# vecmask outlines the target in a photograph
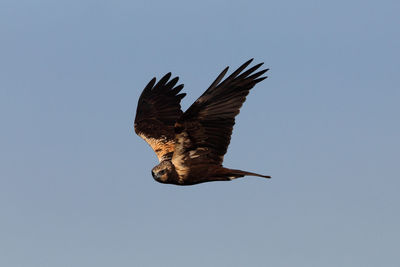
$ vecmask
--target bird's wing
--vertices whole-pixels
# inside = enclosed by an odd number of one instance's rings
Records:
[[[147,142],[155,152],[160,162],[165,159],[171,159],[174,149],[174,140],[175,136],[174,131],[174,125],[177,120],[183,113],[180,106],[180,101],[187,94],[179,93],[183,88],[183,84],[176,86],[179,78],[177,77],[170,80],[171,73],[168,73],[156,83],[156,78],[153,78],[144,89],[139,98],[134,125],[135,132]]]
[[[252,61],[252,59],[245,63],[224,80],[221,82],[228,70],[227,66],[211,85],[190,107],[179,119],[175,125],[176,139],[176,150],[173,155],[173,161],[178,165],[185,165],[184,162],[189,156],[193,161],[203,162],[205,160],[211,163],[221,165],[231,139],[232,130],[235,123],[235,117],[238,113],[248,94],[250,89],[267,77],[261,77],[268,69],[257,71],[263,63],[258,64],[244,71]]]

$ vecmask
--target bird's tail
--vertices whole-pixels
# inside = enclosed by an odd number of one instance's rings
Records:
[[[229,179],[230,180],[246,176],[254,176],[266,178],[271,178],[271,176],[263,175],[251,172],[240,170],[224,168],[219,169],[220,173],[218,174]]]

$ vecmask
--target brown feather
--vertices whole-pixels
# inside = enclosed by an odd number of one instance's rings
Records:
[[[256,72],[262,64],[261,63],[240,74],[253,60],[249,60],[241,66],[224,80],[220,82],[226,73],[228,68],[223,71],[211,85],[189,108],[179,119],[175,127],[177,138],[182,138],[181,133],[185,132],[189,140],[185,142],[186,145],[181,149],[182,153],[189,151],[194,151],[200,148],[208,150],[207,159],[218,165],[222,164],[224,154],[225,154],[229,145],[234,124],[235,124],[235,117],[239,112],[251,88],[265,77],[258,78],[265,73],[267,69]]]
[[[176,77],[170,80],[171,73],[167,73],[156,85],[156,80],[154,77],[144,89],[139,99],[137,109],[134,126],[135,132],[147,142],[155,152],[160,162],[163,160],[170,159],[174,150],[175,137],[174,128],[174,124],[178,118],[182,115],[180,104],[181,99],[187,94],[179,94],[183,87],[183,84],[175,86],[180,78]]]

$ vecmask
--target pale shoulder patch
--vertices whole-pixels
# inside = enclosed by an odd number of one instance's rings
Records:
[[[169,153],[174,151],[175,145],[173,140],[169,140],[164,136],[161,138],[155,139],[157,138],[146,137],[144,134],[140,133],[138,135],[146,141],[157,155],[159,162],[160,162],[164,160],[164,156]]]

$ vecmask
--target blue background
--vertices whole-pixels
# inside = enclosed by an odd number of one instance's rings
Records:
[[[0,265],[9,267],[24,266],[175,266],[399,266],[400,214],[399,176],[400,96],[400,32],[399,1],[174,1],[22,1],[0,0],[0,19]],[[189,187],[180,187],[156,183],[149,173],[158,160],[145,142],[134,134],[133,122],[137,101],[142,89],[153,76],[160,77],[169,71],[181,77],[188,95],[183,101],[184,110],[206,89],[227,64],[233,69],[252,57],[270,67],[269,78],[256,86],[249,96],[239,116],[225,162],[225,166],[273,175],[271,180],[249,177],[229,182],[210,183]]]

